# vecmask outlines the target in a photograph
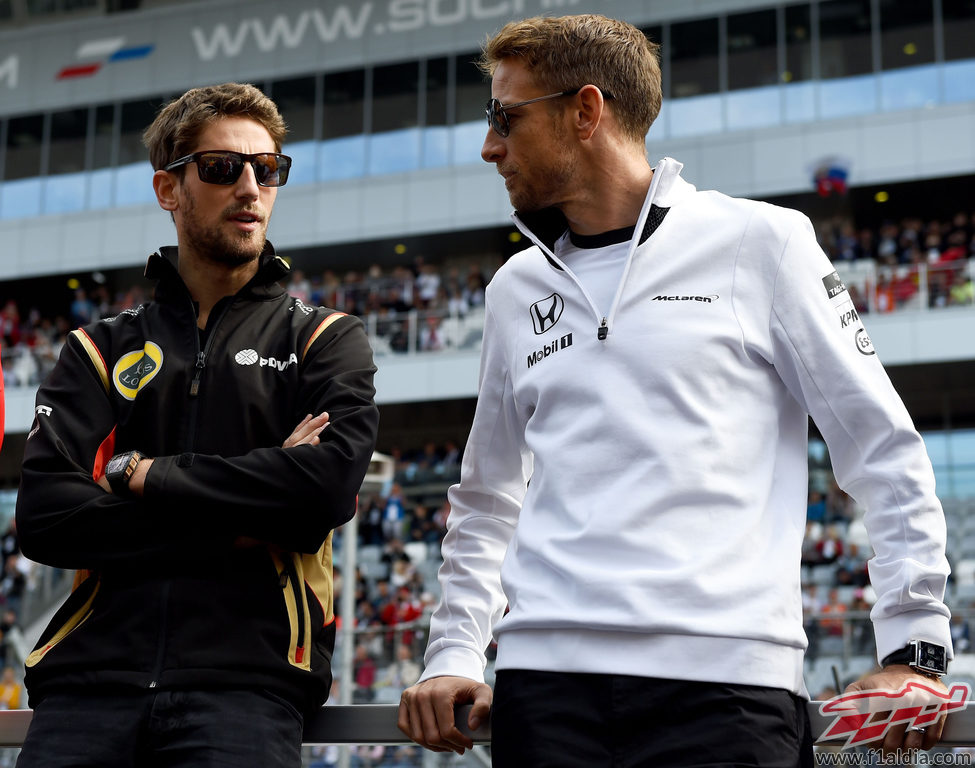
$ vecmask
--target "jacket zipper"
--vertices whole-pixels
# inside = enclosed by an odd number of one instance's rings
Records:
[[[215,333],[223,318],[227,313],[234,300],[231,300],[225,304],[213,323],[208,334],[205,346],[200,350],[198,341],[199,335],[197,331],[197,353],[194,374],[190,385],[189,396],[195,398],[198,396],[202,375],[206,366],[208,354],[214,342]],[[190,434],[193,434],[192,429]]]
[[[634,232],[626,262],[608,316],[602,316],[591,297],[577,277],[545,244],[541,242],[516,213],[511,214],[517,228],[531,240],[540,250],[551,258],[577,286],[589,304],[596,318],[601,318],[597,331],[597,339],[603,341],[608,337],[609,327],[609,318],[615,316],[634,255],[640,244],[639,239],[651,207],[651,203],[655,198],[660,175],[657,171],[664,169],[659,166],[655,170],[647,195],[644,200],[639,217],[634,228]]]
[[[208,335],[206,344],[201,351],[199,344],[199,334],[194,324],[194,336],[196,340],[196,360],[194,374],[190,385],[189,394],[191,401],[189,421],[189,428],[187,432],[187,450],[192,450],[195,439],[195,434],[199,402],[197,398],[200,387],[201,378],[206,365],[206,357],[212,345],[215,334],[215,330],[233,302],[227,303],[216,318]],[[170,586],[169,582],[164,582],[161,598],[160,623],[160,630],[156,661],[151,680],[147,684],[148,688],[153,689],[157,687],[161,675],[165,657],[166,635],[168,627],[168,605],[170,594]],[[195,309],[192,313],[195,318]]]

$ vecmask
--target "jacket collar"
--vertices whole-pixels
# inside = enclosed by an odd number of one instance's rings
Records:
[[[672,205],[696,189],[679,177],[684,164],[665,156],[654,169],[655,177],[647,196],[654,195],[654,200],[651,204],[644,220],[639,242],[643,243],[656,229],[661,223]],[[567,220],[561,210],[554,208],[547,208],[536,211],[512,211],[511,218],[522,231],[542,247],[542,252],[551,265],[558,269],[562,268],[551,256],[556,242],[568,228]]]
[[[290,267],[284,259],[277,255],[272,244],[266,240],[264,248],[259,257],[260,265],[255,275],[238,294],[255,298],[272,298],[282,294],[286,291],[279,281],[290,273]],[[186,294],[187,290],[178,271],[178,248],[174,246],[164,246],[148,257],[144,274],[147,279],[157,281],[156,298],[160,301],[172,296],[174,291]]]

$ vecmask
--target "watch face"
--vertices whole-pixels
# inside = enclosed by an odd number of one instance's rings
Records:
[[[918,644],[918,666],[927,669],[943,673],[946,669],[947,663],[946,649],[938,645],[921,641]]]
[[[127,453],[125,454],[120,454],[112,457],[106,466],[106,474],[114,473],[122,471],[128,463],[131,456]]]

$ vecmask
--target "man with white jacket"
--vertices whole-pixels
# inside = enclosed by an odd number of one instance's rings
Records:
[[[423,678],[403,694],[398,726],[428,749],[462,751],[473,744],[454,724],[454,705],[471,702],[470,728],[491,717],[493,761],[502,768],[571,768],[575,766],[812,765],[812,738],[805,705],[800,560],[807,496],[807,424],[811,414],[829,446],[837,481],[864,507],[873,550],[870,573],[878,598],[872,614],[882,671],[859,683],[860,689],[900,689],[911,679],[937,689],[950,653],[949,612],[942,600],[947,573],[944,520],[925,446],[891,385],[841,280],[818,245],[807,217],[793,211],[694,189],[673,158],[649,165],[644,141],[661,101],[657,46],[629,24],[593,15],[513,21],[486,43],[480,66],[493,78],[483,159],[497,166],[516,211],[512,219],[533,244],[507,261],[488,287],[478,403],[459,484],[450,489],[451,513],[443,549],[442,600],[433,618]],[[923,731],[890,728],[882,744],[886,750],[932,747],[944,721]],[[484,651],[494,635],[498,642],[495,691],[483,683]]]

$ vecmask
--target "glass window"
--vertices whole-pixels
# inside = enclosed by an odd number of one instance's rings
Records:
[[[365,72],[361,69],[327,74],[324,78],[323,111],[323,138],[329,139],[353,135],[361,135],[364,131],[364,92]]]
[[[812,76],[812,30],[810,5],[789,6],[785,10],[785,57],[786,67],[781,76],[782,82],[793,82],[810,80]]]
[[[719,41],[718,18],[711,18],[673,24],[671,28],[669,57],[671,69],[670,80],[672,98],[680,98],[715,92],[719,91],[719,64],[718,55]]]
[[[975,58],[973,51],[973,40],[975,40],[975,0],[942,0],[944,23],[945,58],[951,60]]]
[[[869,0],[829,0],[820,4],[820,46],[821,74],[824,79],[866,74],[873,71],[871,49],[871,17]]]
[[[739,89],[776,84],[778,80],[777,45],[777,30],[776,13],[774,9],[741,14],[729,15],[727,21],[728,74],[729,89]]]
[[[663,48],[663,29],[662,25],[654,25],[640,28],[641,32],[652,42],[660,46],[659,51],[662,79],[662,86],[666,94],[668,88],[667,83],[667,73],[663,59],[666,54]]]
[[[446,58],[440,58],[427,61],[425,92],[425,112],[423,124],[427,126],[447,125],[448,121],[447,107],[448,63]]]
[[[144,161],[148,161],[148,152],[142,141],[142,135],[146,128],[151,124],[164,101],[160,96],[152,99],[142,99],[121,104],[121,125],[120,129],[118,163],[122,165]]]
[[[414,127],[418,124],[418,105],[419,61],[414,61],[375,67],[373,73],[373,91],[372,100],[373,114],[371,131],[376,133]]]
[[[455,88],[455,107],[454,120],[455,124],[460,124],[477,121],[484,121],[484,108],[486,103],[490,98],[490,85],[488,81],[475,64],[480,54],[476,52],[458,55],[455,60],[456,83]]]
[[[53,113],[51,117],[51,132],[48,174],[58,174],[76,172],[85,170],[86,142],[88,109],[82,108]]]
[[[95,107],[95,122],[93,140],[93,169],[109,167],[113,166],[113,147],[115,112],[115,105],[108,104]]]
[[[882,69],[887,70],[929,63],[934,61],[934,45],[933,4],[932,0],[880,0],[880,16]],[[970,49],[975,52],[975,46]]]
[[[41,167],[41,150],[43,130],[43,115],[32,115],[20,117],[9,118],[7,129],[6,155],[4,167],[4,179],[9,180],[40,176]]]
[[[273,82],[270,89],[271,95],[288,127],[287,142],[296,142],[315,139],[316,76],[309,76]]]

